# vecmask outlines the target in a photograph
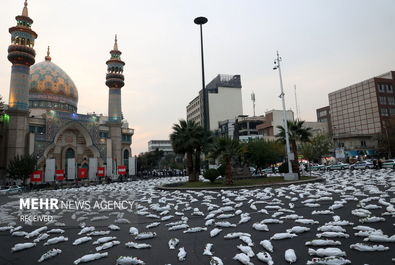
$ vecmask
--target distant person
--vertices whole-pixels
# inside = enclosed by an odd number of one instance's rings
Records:
[[[378,165],[379,169],[382,169],[382,165],[383,163],[381,159],[378,160]]]
[[[373,161],[373,165],[374,169],[378,169],[377,161],[375,158]]]
[[[300,172],[303,176],[305,173],[305,168],[303,164],[300,164],[299,169]]]

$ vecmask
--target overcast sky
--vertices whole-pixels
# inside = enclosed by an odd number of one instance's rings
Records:
[[[256,113],[261,114],[268,110],[281,108],[278,73],[272,70],[276,51],[279,50],[283,60],[283,74],[287,106],[295,110],[294,84],[296,84],[302,120],[316,120],[315,109],[329,104],[327,93],[385,72],[395,69],[395,14],[395,0],[389,0],[308,0],[271,1],[255,0],[201,0],[197,1],[175,0],[146,0],[142,1],[126,0],[29,0],[29,15],[34,21],[32,28],[38,33],[35,48],[37,54],[36,62],[44,61],[47,45],[51,46],[52,61],[65,70],[77,86],[79,94],[78,113],[94,112],[107,115],[108,89],[105,85],[106,63],[114,40],[114,33],[118,34],[119,48],[123,53],[121,58],[126,62],[124,74],[126,84],[122,89],[122,105],[124,116],[135,131],[132,148],[134,155],[147,150],[147,142],[151,139],[167,139],[173,123],[186,117],[186,104],[196,96],[201,86],[200,38],[198,26],[193,23],[193,18],[204,15],[209,21],[204,27],[204,38],[206,78],[207,83],[218,74],[241,74],[244,114],[252,115],[251,91],[256,93]],[[1,0],[0,11],[0,93],[8,103],[11,64],[7,60],[7,48],[10,43],[8,28],[16,24],[14,17],[22,12],[23,0]]]

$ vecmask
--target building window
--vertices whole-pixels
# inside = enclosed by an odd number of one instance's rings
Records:
[[[387,86],[387,91],[388,93],[392,93],[393,91],[393,86],[389,84]]]
[[[388,109],[386,108],[382,108],[381,111],[381,115],[384,116],[388,116]]]
[[[361,147],[365,147],[366,149],[367,145],[366,147],[366,142],[367,141],[363,140],[359,143],[361,143]]]
[[[102,138],[108,138],[108,133],[106,132],[101,131],[100,133],[99,131],[99,137]]]
[[[319,117],[322,117],[327,116],[327,111],[320,111],[319,113]]]
[[[127,142],[131,142],[131,135],[122,134],[122,141]]]
[[[46,128],[43,126],[29,126],[29,132],[31,133],[40,134],[44,134],[46,132]]]
[[[395,105],[395,98],[393,97],[387,97],[388,105]]]
[[[386,97],[382,96],[380,96],[379,99],[379,103],[383,105],[386,105],[387,104]]]
[[[384,85],[382,84],[378,84],[377,87],[379,92],[385,92]]]
[[[391,116],[395,115],[395,109],[394,108],[390,108],[389,111],[389,115],[391,115]]]

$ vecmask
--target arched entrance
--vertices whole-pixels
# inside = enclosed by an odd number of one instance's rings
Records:
[[[75,152],[73,148],[70,147],[66,150],[65,155],[65,159],[64,163],[65,167],[65,172],[68,172],[68,159],[73,158],[75,158]]]
[[[129,150],[125,149],[123,153],[123,164],[128,168],[129,152]]]

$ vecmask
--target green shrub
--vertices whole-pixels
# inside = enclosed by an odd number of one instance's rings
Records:
[[[217,168],[217,172],[218,171],[220,176],[224,177],[225,175],[225,168],[224,164],[222,164]]]
[[[287,163],[283,163],[278,167],[279,173],[289,173],[288,166],[288,164]]]
[[[218,176],[220,175],[218,170],[216,169],[208,169],[204,174],[204,178],[207,179],[212,183],[214,183]]]

